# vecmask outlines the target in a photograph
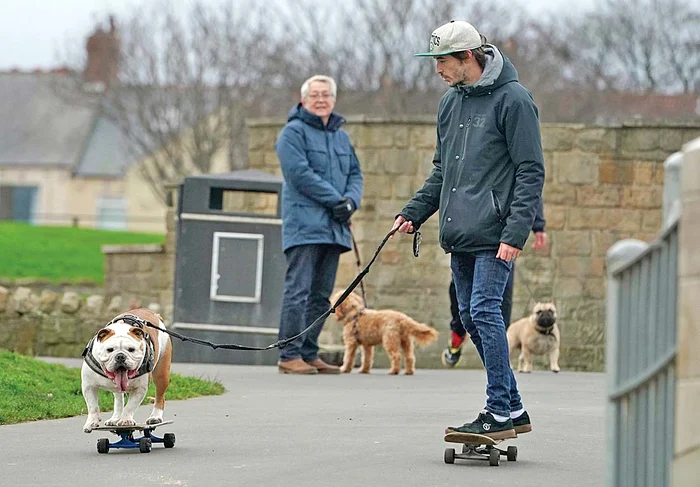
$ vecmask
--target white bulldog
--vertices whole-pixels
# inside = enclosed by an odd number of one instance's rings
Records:
[[[97,333],[87,345],[83,353],[84,360],[81,371],[82,391],[88,410],[88,416],[83,428],[87,434],[101,422],[98,398],[98,389],[104,389],[114,393],[114,411],[111,418],[105,422],[105,426],[135,426],[134,414],[146,395],[151,374],[156,388],[156,400],[151,414],[145,423],[154,424],[162,422],[165,402],[165,393],[169,384],[172,349],[169,334],[145,325],[149,323],[164,329],[165,325],[159,315],[147,309],[141,308],[119,315]],[[124,405],[124,392],[129,394],[128,404]]]

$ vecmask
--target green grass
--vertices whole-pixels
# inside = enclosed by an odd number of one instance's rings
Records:
[[[86,406],[81,390],[80,368],[68,368],[64,365],[47,363],[33,358],[6,351],[0,349],[0,425],[77,416],[87,414]],[[166,401],[177,400],[209,395],[219,395],[225,392],[224,387],[218,382],[171,374],[171,382],[166,394]],[[113,395],[105,391],[100,391],[99,399],[101,412],[111,411],[113,407]],[[152,383],[143,403],[149,402],[149,397],[154,397],[154,388]],[[103,413],[103,420],[107,419]]]
[[[104,256],[101,252],[101,246],[107,244],[163,244],[166,236],[159,234],[147,234],[65,227],[33,226],[28,224],[12,222],[0,222],[0,278],[14,280],[21,278],[31,278],[46,279],[53,283],[86,281],[103,284]]]

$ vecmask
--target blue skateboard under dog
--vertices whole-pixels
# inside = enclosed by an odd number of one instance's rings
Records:
[[[92,429],[93,431],[100,430],[110,431],[122,438],[118,441],[111,444],[108,438],[100,438],[97,442],[97,449],[98,453],[108,453],[110,449],[134,449],[138,448],[141,453],[150,453],[153,443],[163,443],[165,448],[173,448],[175,444],[175,435],[172,433],[166,433],[161,437],[155,436],[152,432],[157,428],[174,422],[172,421],[167,421],[155,424],[138,424],[130,426],[100,426]],[[134,431],[143,431],[143,436],[138,438],[134,438]]]

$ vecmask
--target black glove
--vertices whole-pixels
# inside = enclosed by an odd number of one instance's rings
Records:
[[[350,198],[345,198],[332,208],[332,218],[337,221],[341,223],[347,222],[355,211],[356,210],[355,206]]]

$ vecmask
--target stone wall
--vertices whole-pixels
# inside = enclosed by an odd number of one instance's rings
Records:
[[[542,135],[546,166],[545,209],[550,244],[547,252],[535,254],[530,248],[530,239],[517,263],[514,299],[513,319],[527,315],[532,304],[530,289],[537,300],[555,300],[559,309],[562,344],[561,366],[565,369],[602,371],[604,366],[605,276],[605,251],[617,240],[627,238],[652,240],[660,229],[665,157],[681,149],[682,144],[700,135],[700,124],[664,124],[650,125],[632,124],[610,127],[563,124],[543,124]],[[421,185],[431,169],[435,140],[434,116],[390,119],[349,117],[345,127],[353,141],[365,175],[365,190],[361,208],[353,219],[353,229],[364,267],[392,225],[394,216]],[[437,243],[437,214],[422,227],[423,241],[419,258],[412,257],[410,237],[398,236],[387,243],[364,281],[369,305],[376,308],[397,308],[442,331],[440,343],[418,352],[418,366],[438,365],[440,351],[448,338],[449,309],[448,286],[450,278],[449,259]],[[251,168],[281,174],[274,148],[275,140],[284,122],[277,119],[258,119],[249,122],[249,159]],[[358,273],[353,252],[343,254],[336,286],[344,289]],[[321,338],[326,343],[340,343],[339,328],[331,317]],[[471,352],[464,366],[478,366],[478,358]],[[379,352],[376,359],[381,362],[384,354]]]
[[[163,309],[162,316],[169,321],[173,311],[173,291],[175,260],[175,220],[174,209],[171,205],[166,211],[166,242],[162,245],[151,244],[145,245],[107,245],[102,247],[102,251],[105,256],[104,281],[104,295],[108,298],[119,295],[132,302],[139,303],[155,302],[162,303]],[[175,193],[176,186],[172,185],[167,188]]]
[[[700,427],[696,422],[697,406],[700,402],[700,299],[700,260],[698,252],[698,243],[700,239],[700,137],[684,148],[681,176],[681,202],[682,208],[679,226],[678,298],[677,324],[678,328],[677,341],[676,373],[677,377],[675,419],[675,459],[673,467],[673,487],[689,487],[698,485],[697,466],[700,461]]]
[[[158,302],[142,302],[138,300],[130,300],[118,294],[106,300],[103,294],[92,294],[86,295],[76,291],[63,291],[59,292],[45,288],[40,290],[22,286],[13,288],[0,286],[0,340],[1,348],[28,355],[67,357],[80,357],[85,346],[93,335],[116,315],[134,307],[145,306],[160,313],[162,308]]]

